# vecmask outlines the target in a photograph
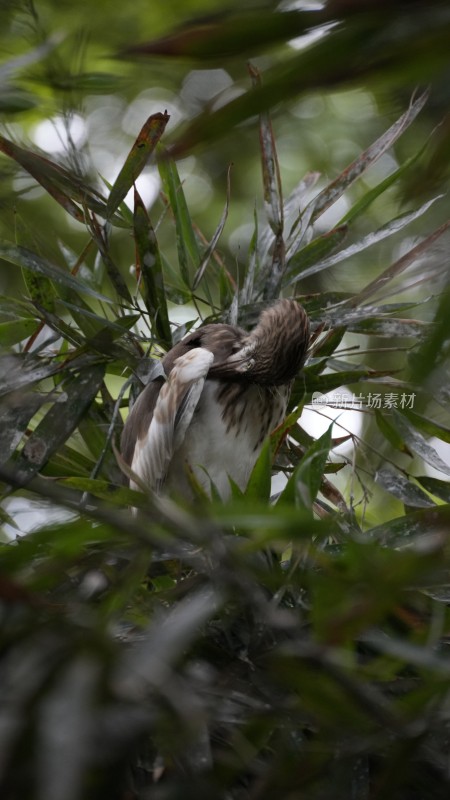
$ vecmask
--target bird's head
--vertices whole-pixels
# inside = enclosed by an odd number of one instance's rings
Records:
[[[263,310],[256,327],[242,338],[234,353],[228,356],[225,364],[217,365],[217,372],[221,371],[224,377],[239,379],[262,385],[282,385],[290,382],[302,367],[305,361],[310,337],[308,316],[300,304],[290,299],[281,299],[271,306]],[[209,373],[213,375],[215,371],[214,365]]]

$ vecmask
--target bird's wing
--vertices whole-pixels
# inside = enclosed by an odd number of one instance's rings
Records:
[[[167,380],[161,387],[148,428],[143,435],[137,438],[131,465],[132,470],[147,487],[158,492],[162,489],[174,453],[182,443],[201,395],[206,376],[214,358],[213,353],[198,346],[177,358]]]

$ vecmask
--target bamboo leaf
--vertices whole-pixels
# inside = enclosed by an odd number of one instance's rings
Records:
[[[288,481],[277,502],[277,506],[286,503],[295,503],[298,508],[303,509],[312,515],[312,506],[320,489],[326,464],[332,444],[332,434],[333,422],[326,432],[310,445]]]
[[[193,292],[195,290],[202,279],[205,271],[210,259],[216,248],[218,242],[225,226],[228,214],[230,200],[231,186],[230,176],[231,172],[231,166],[230,166],[227,173],[227,192],[225,204],[221,219],[211,240],[205,252],[195,275],[192,286]]]
[[[413,455],[396,428],[391,423],[387,414],[383,413],[377,409],[375,409],[375,419],[378,427],[390,444],[398,450],[407,454],[407,455],[411,456]]]
[[[271,449],[269,438],[264,444],[260,454],[250,476],[244,496],[250,502],[254,502],[262,500],[268,502],[270,498],[271,482]]]
[[[147,120],[141,129],[135,142],[132,147],[122,168],[112,187],[106,206],[107,218],[110,218],[135,182],[153,153],[161,137],[170,118],[166,111],[165,112],[152,114]]]
[[[47,463],[53,454],[61,447],[76,428],[81,418],[94,399],[103,381],[105,366],[98,364],[84,370],[78,375],[68,380],[64,386],[64,393],[51,407],[45,416],[28,439],[15,464],[16,473],[20,476],[20,481],[28,481]]]
[[[200,263],[200,255],[195,234],[178,172],[175,163],[164,150],[160,150],[161,157],[158,162],[158,166],[163,185],[168,198],[175,222],[178,257],[181,276],[186,286],[190,288],[189,262],[191,262],[197,270]]]
[[[312,200],[313,212],[312,221],[316,220],[326,210],[372,165],[389,149],[412,123],[424,106],[428,98],[428,92],[424,92],[414,101],[410,105],[406,112],[381,136],[352,162],[336,179],[329,184]]]
[[[424,488],[424,489],[437,497],[445,503],[450,504],[450,482],[427,476],[417,476],[416,479]]]
[[[392,409],[393,419],[396,426],[400,434],[411,449],[414,452],[436,469],[445,474],[450,475],[450,465],[446,464],[440,457],[436,451],[405,415],[400,413],[396,409]]]
[[[106,216],[106,202],[101,194],[92,189],[79,178],[52,161],[17,145],[0,134],[0,151],[14,160],[21,166],[73,217],[80,222],[85,222],[84,206],[104,217]],[[121,224],[119,219],[114,218],[115,224]]]
[[[396,234],[405,227],[428,211],[431,206],[442,197],[440,196],[426,202],[418,209],[401,215],[382,226],[378,230],[371,232],[350,246],[323,259],[313,261],[311,266],[307,266],[317,252],[313,242],[294,256],[291,260],[289,274],[296,268],[300,267],[295,276],[290,279],[290,283],[329,268],[343,261],[389,237]],[[342,240],[346,231],[345,226],[341,226],[325,236],[334,234],[334,238],[338,240],[340,231]],[[334,244],[333,239],[330,244]]]
[[[0,258],[21,267],[22,268],[46,277],[56,284],[73,290],[77,292],[86,294],[109,304],[112,302],[108,297],[94,290],[80,280],[45,259],[38,256],[34,253],[26,248],[14,245],[4,241],[0,243]]]
[[[104,480],[80,477],[68,477],[59,481],[59,484],[68,488],[100,498],[119,506],[125,506],[138,507],[145,502],[145,495],[141,492],[114,485],[109,482]]]
[[[400,471],[391,465],[387,465],[376,471],[375,481],[391,494],[402,501],[405,505],[420,508],[427,508],[435,505],[429,496],[416,485],[411,482]]]
[[[145,207],[139,194],[135,188],[134,201],[134,218],[133,225],[136,250],[136,262],[140,276],[140,289],[145,305],[150,316],[151,327],[155,336],[164,347],[168,349],[172,346],[172,339],[168,314],[162,262],[156,235]]]
[[[20,342],[31,335],[36,329],[38,324],[35,319],[27,318],[29,319],[23,318],[24,319],[7,322],[0,322],[0,346],[7,347]]]

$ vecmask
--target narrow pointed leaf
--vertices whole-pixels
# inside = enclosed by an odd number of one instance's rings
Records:
[[[45,416],[28,439],[15,465],[16,472],[20,475],[20,480],[28,481],[44,466],[51,457],[66,441],[75,429],[83,415],[94,399],[100,387],[103,380],[105,369],[104,365],[95,365],[84,370],[78,375],[70,379],[64,386],[64,395],[53,404]]]
[[[190,262],[197,270],[200,263],[200,254],[196,238],[176,164],[162,149],[161,156],[158,162],[158,167],[163,184],[175,222],[177,250],[181,277],[186,286],[190,288],[189,266]]]
[[[424,433],[437,438],[444,442],[450,443],[450,428],[444,426],[438,423],[433,420],[416,413],[410,409],[405,409],[405,415],[416,428]]]
[[[112,257],[108,239],[105,228],[100,226],[96,218],[92,215],[89,225],[93,240],[97,246],[107,273],[112,285],[119,296],[127,302],[131,304],[131,296],[125,281]]]
[[[136,140],[132,147],[122,168],[112,187],[107,203],[106,209],[108,218],[115,212],[121,202],[125,197],[144,168],[155,149],[161,137],[170,118],[167,112],[162,113],[155,113],[149,117],[140,131]]]
[[[358,294],[352,299],[352,304],[358,304],[385,287],[391,280],[400,274],[416,260],[424,254],[450,227],[450,221],[449,219],[431,234],[385,270],[376,278],[372,281]]]
[[[135,491],[123,486],[116,486],[105,480],[77,477],[68,477],[59,481],[59,484],[68,488],[92,495],[93,496],[123,507],[129,505],[130,507],[142,505],[145,501],[145,495],[141,492]]]
[[[424,489],[437,497],[446,503],[450,504],[450,482],[427,476],[417,476],[416,479],[424,488]]]
[[[436,451],[428,442],[425,438],[406,417],[395,409],[392,408],[393,420],[400,434],[404,439],[408,446],[427,463],[445,474],[450,475],[450,465],[445,463],[440,457]]]
[[[343,242],[347,235],[348,229],[347,225],[341,225],[313,240],[298,252],[292,252],[289,258],[286,276],[286,286],[296,281],[301,277],[317,272],[326,267],[319,266],[324,263],[326,256]],[[339,251],[338,256],[345,251]]]
[[[230,176],[231,168],[229,167],[227,175],[227,192],[225,204],[221,219],[217,228],[208,246],[196,273],[191,289],[195,290],[202,279],[203,276],[210,259],[216,247],[224,228],[228,216],[231,188]]]
[[[135,188],[134,203],[134,217],[133,224],[136,249],[136,262],[140,276],[140,289],[145,305],[150,316],[150,324],[155,336],[166,349],[173,346],[167,307],[162,261],[156,236],[145,206],[139,194]]]
[[[56,284],[75,290],[78,293],[84,293],[109,304],[111,301],[108,297],[96,291],[89,286],[63,270],[45,259],[38,256],[34,253],[26,248],[18,246],[2,241],[0,244],[0,259],[3,259],[20,267],[46,277]]]
[[[372,51],[372,59],[364,58],[364,44],[372,39],[371,20],[361,18],[354,26],[334,26],[311,47],[306,48],[268,69],[264,72],[264,85],[237,97],[214,112],[200,114],[182,133],[171,149],[171,156],[180,157],[200,144],[217,139],[236,125],[270,107],[314,88],[324,87],[360,85],[373,76],[394,78],[402,83],[398,66],[406,59],[412,67],[413,59],[410,43],[403,42],[403,47],[392,50],[387,57],[382,47]],[[322,193],[315,212],[317,217],[338,198],[349,185],[395,141],[413,120],[425,103],[427,97],[424,93],[412,104],[407,112],[363,156],[350,166]],[[444,36],[442,31],[439,57],[444,60]],[[418,76],[413,80],[413,86],[419,82]],[[414,64],[418,64],[418,57],[414,54]]]
[[[106,203],[101,194],[91,188],[77,176],[46,158],[19,146],[0,135],[0,151],[14,160],[24,169],[73,217],[80,222],[84,222],[85,218],[84,206],[90,208],[94,213],[98,213],[102,216],[106,216]]]
[[[232,13],[217,19],[213,16],[198,22],[191,22],[165,37],[131,46],[122,51],[121,56],[152,56],[156,55],[174,57],[191,58],[205,60],[229,57],[234,54],[241,57],[243,52],[264,47],[305,32],[312,25],[320,24],[323,16],[317,12],[301,13],[289,11],[274,13],[263,8],[256,11],[243,8],[238,14]]]
[[[427,508],[435,505],[429,496],[416,485],[407,479],[403,473],[391,465],[387,465],[376,472],[375,479],[378,484],[395,497],[402,501],[405,505],[420,508]]]
[[[0,322],[0,346],[7,347],[20,342],[34,333],[38,324],[36,320],[31,318],[27,319],[23,319],[7,322]]]
[[[268,501],[270,497],[271,481],[271,451],[270,440],[267,440],[264,444],[260,454],[252,471],[245,494],[246,499],[250,502],[261,500]]]
[[[377,409],[375,409],[375,419],[378,427],[390,444],[398,450],[412,457],[412,453],[405,443],[402,437],[394,425],[392,425],[387,414],[383,413]]]
[[[426,202],[418,209],[401,215],[395,219],[388,222],[377,230],[370,233],[348,247],[326,258],[318,260],[309,267],[307,262],[310,254],[310,249],[314,242],[311,242],[304,250],[299,252],[292,260],[293,269],[296,263],[302,265],[296,276],[290,281],[292,282],[299,277],[303,278],[331,267],[341,262],[391,236],[396,234],[405,227],[428,211],[428,210],[440,196]],[[306,264],[302,256],[305,251],[306,257]],[[345,229],[341,225],[336,231]]]
[[[324,434],[309,447],[289,480],[279,499],[278,503],[295,501],[297,506],[312,514],[312,506],[320,489],[326,464],[332,444],[332,423]]]
[[[314,210],[313,219],[314,221],[326,210],[373,164],[389,149],[412,123],[424,106],[428,98],[428,92],[424,92],[414,101],[403,115],[380,137],[353,161],[341,174],[316,196],[312,202]]]
[[[19,392],[15,392],[0,399],[0,464],[6,463],[12,455],[21,441],[23,435],[30,421],[43,403],[48,401],[45,395],[23,390]]]

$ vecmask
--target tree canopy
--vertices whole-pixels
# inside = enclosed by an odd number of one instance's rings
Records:
[[[243,800],[341,797],[422,800],[448,797],[449,455],[450,439],[448,341],[448,97],[450,3],[331,0],[326,3],[275,4],[135,3],[131,6],[42,1],[0,4],[3,62],[0,68],[0,459],[2,544],[0,550],[1,795],[7,800],[29,797],[62,800],[201,797]],[[261,309],[279,296],[297,297],[308,312],[314,334],[307,364],[295,381],[286,420],[263,448],[244,494],[234,487],[230,503],[207,498],[198,486],[194,504],[127,489],[118,443],[128,404],[144,384],[153,363],[188,331],[207,320],[253,325]]]

